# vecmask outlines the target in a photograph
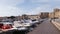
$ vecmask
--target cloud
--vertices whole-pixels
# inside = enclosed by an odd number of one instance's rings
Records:
[[[19,8],[15,5],[24,3],[24,0],[0,0],[0,16],[9,16],[14,15],[18,15],[22,14],[23,9],[22,11],[21,8]]]
[[[52,9],[53,8],[49,8],[52,6],[48,5],[42,5],[37,7],[33,9],[32,10],[32,14],[37,14],[41,12],[49,12],[50,11],[51,13]]]
[[[48,5],[41,5],[30,10],[32,11],[26,14],[35,14],[33,15],[38,14],[41,12],[52,12],[52,8],[49,8],[52,6],[50,5],[46,4]]]
[[[55,7],[56,7],[60,8],[59,6],[60,6],[59,2],[60,4],[60,0],[30,0],[31,5],[30,6],[28,5],[30,7],[24,6],[27,8],[32,7],[34,8],[31,8],[31,11],[25,14],[37,14],[41,12],[52,12]],[[29,3],[28,2],[28,4],[29,4]]]
[[[11,6],[7,6],[3,7],[5,6],[0,6],[1,7],[0,10],[0,16],[9,16],[16,15],[14,16],[19,15],[23,14],[22,13],[22,10],[19,8]]]
[[[16,15],[29,14],[37,14],[41,12],[51,12],[52,10],[52,8],[59,7],[60,5],[59,6],[60,0],[0,0],[0,16],[7,16]]]
[[[59,6],[55,6],[54,8],[59,8],[60,10],[60,4]]]
[[[49,8],[52,6],[47,4],[45,5],[41,5],[37,7],[33,8],[28,12],[25,13],[30,15],[34,14],[32,15],[39,14],[41,12],[52,12],[52,8]]]

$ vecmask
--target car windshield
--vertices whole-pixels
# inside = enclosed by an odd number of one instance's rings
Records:
[[[25,23],[28,23],[30,21],[24,20]]]
[[[36,19],[35,19],[31,21],[36,21]]]
[[[4,22],[12,22],[10,21],[1,21]]]
[[[32,21],[30,20],[24,20],[24,23],[30,23]]]
[[[7,20],[4,20],[0,21],[0,23],[14,23],[11,21]]]
[[[7,24],[13,24],[13,22],[2,21],[1,23],[0,21],[0,23]]]

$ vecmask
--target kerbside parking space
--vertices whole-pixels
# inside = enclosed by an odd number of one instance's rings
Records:
[[[42,23],[41,22],[40,20],[36,21],[33,21],[30,23],[31,22],[21,23],[19,21],[15,21],[13,27],[14,28],[3,30],[0,31],[1,34],[9,34],[7,33],[12,34],[21,33],[25,32],[23,33],[26,34],[29,32],[33,31],[35,27],[36,28],[37,27],[36,24],[38,25]],[[26,21],[28,21],[27,19]]]

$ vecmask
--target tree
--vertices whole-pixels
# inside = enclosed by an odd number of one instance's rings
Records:
[[[22,16],[23,19],[28,19],[28,15],[24,14]]]
[[[17,18],[14,16],[9,17],[12,19]]]
[[[11,19],[14,21],[16,17],[15,16],[11,16],[6,18]]]

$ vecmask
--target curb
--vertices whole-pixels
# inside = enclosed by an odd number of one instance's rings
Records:
[[[58,28],[59,31],[60,29],[60,23],[53,21],[52,20],[52,24]]]

